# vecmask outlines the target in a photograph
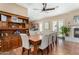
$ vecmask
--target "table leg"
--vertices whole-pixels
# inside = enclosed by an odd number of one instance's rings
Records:
[[[33,54],[36,55],[37,55],[38,47],[37,45],[34,45],[34,50]]]

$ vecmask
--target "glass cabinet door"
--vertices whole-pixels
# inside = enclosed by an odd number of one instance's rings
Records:
[[[3,15],[1,15],[1,21],[7,21],[7,16]]]

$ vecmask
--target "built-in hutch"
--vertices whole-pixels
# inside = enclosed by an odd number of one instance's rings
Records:
[[[17,48],[21,46],[21,39],[19,35],[19,33],[25,33],[29,35],[29,21],[28,17],[23,16],[14,14],[12,13],[1,11],[0,12],[0,51],[8,51],[12,49]]]

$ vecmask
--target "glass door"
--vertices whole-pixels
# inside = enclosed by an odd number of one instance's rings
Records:
[[[52,24],[53,22],[52,26],[52,30],[53,32],[57,32],[57,21],[53,21]]]
[[[58,22],[58,36],[61,37],[62,37],[61,31],[61,27],[64,25],[64,21],[60,20]]]
[[[64,22],[63,20],[59,20],[57,21],[58,20],[52,22],[52,30],[53,32],[57,32],[58,36],[62,36],[60,32],[61,32],[61,27],[63,26]]]

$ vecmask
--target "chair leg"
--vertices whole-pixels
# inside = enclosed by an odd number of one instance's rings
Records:
[[[42,49],[41,52],[42,56],[44,52],[43,51]]]
[[[22,48],[22,54],[23,56],[23,52],[24,52]]]
[[[24,52],[24,48],[22,48],[22,56]]]
[[[29,54],[29,49],[28,51],[28,56]]]
[[[22,53],[22,55],[27,54],[29,55],[30,49],[23,48]]]
[[[52,52],[52,44],[50,44],[49,47],[49,52],[48,53]]]
[[[49,45],[47,48],[47,55],[49,52]]]
[[[49,46],[45,49],[39,49],[39,50],[43,56],[45,53],[47,55],[49,52]]]
[[[55,45],[57,46],[57,41],[55,41]]]
[[[48,53],[48,47],[45,49],[44,50],[45,55],[49,54]]]
[[[51,45],[51,52],[52,50],[52,43]]]
[[[49,45],[47,48],[47,53],[48,55],[50,51],[49,50]]]
[[[45,49],[43,50],[41,50],[41,54],[44,55],[46,51],[47,54],[47,50]]]
[[[43,50],[39,49],[39,50],[43,56]]]

